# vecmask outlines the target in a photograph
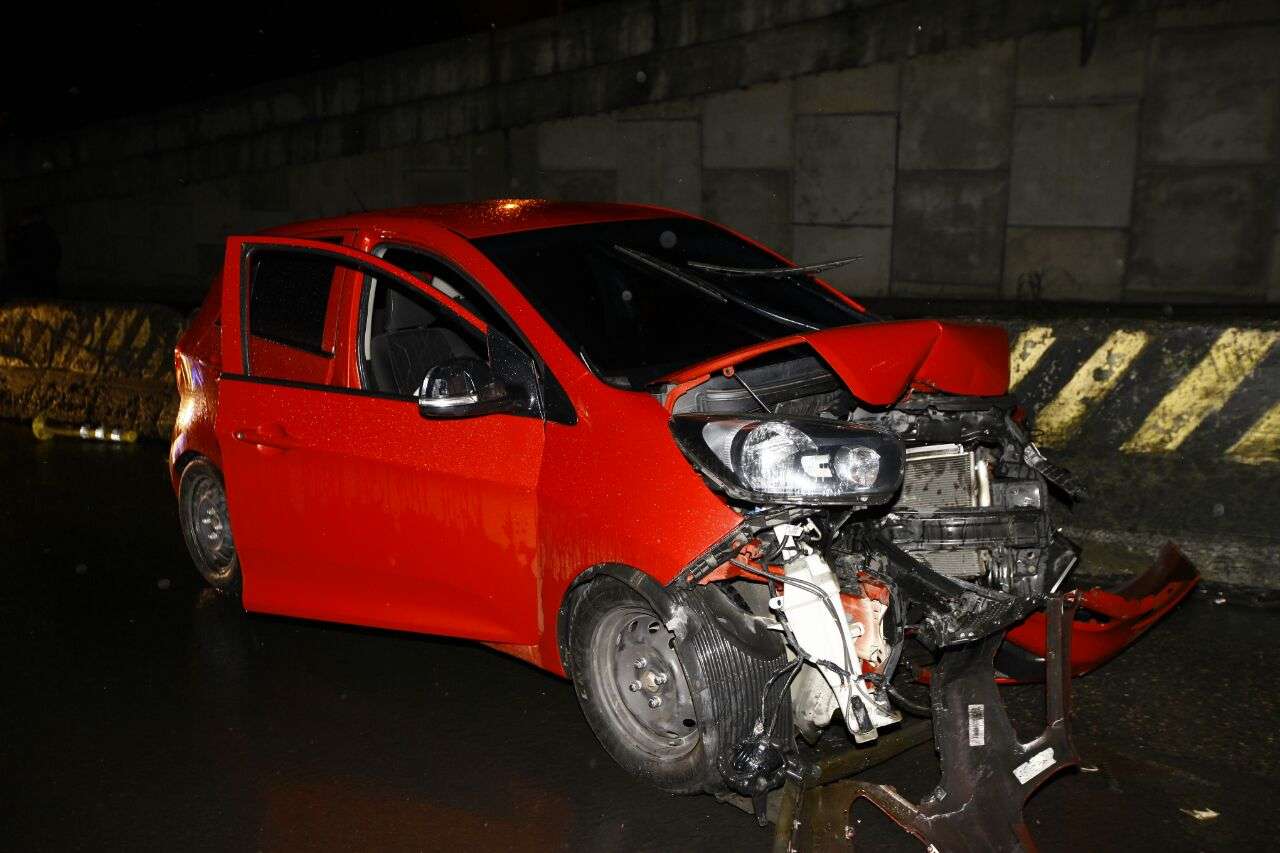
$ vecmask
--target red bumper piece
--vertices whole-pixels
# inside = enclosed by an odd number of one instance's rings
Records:
[[[1096,588],[1073,590],[1067,596],[1077,607],[1072,626],[1069,666],[1073,677],[1087,673],[1119,654],[1185,598],[1200,579],[1199,573],[1177,546],[1170,542],[1161,547],[1153,566],[1142,574],[1111,590]],[[1044,612],[1037,612],[1007,632],[1005,644],[996,658],[997,669],[1010,681],[1043,681],[1043,660],[1045,652],[1046,622]]]

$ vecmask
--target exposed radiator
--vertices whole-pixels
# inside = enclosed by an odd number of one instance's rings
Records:
[[[965,450],[959,445],[951,444],[907,449],[903,484],[899,505],[904,508],[919,510],[932,510],[973,506],[977,505],[974,466],[974,454]]]
[[[985,570],[982,551],[977,550],[938,550],[915,552],[910,554],[940,574],[951,577],[970,578],[982,575]]]
[[[976,480],[974,454],[955,444],[911,448],[907,450],[903,486],[898,506],[904,509],[925,511],[978,506],[978,484]],[[976,549],[952,550],[914,550],[907,548],[911,555],[942,575],[961,578],[973,578],[982,575],[985,570],[982,553]]]

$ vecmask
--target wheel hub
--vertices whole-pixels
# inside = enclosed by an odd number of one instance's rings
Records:
[[[225,494],[215,481],[206,478],[195,488],[192,503],[192,515],[195,538],[211,564],[220,568],[230,567],[235,554],[226,505]]]
[[[690,745],[697,735],[696,713],[684,674],[675,650],[674,635],[651,613],[629,611],[620,615],[615,630],[613,669],[618,694],[626,711],[640,731],[655,744],[668,748]]]

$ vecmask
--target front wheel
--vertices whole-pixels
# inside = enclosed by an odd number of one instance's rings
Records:
[[[750,732],[758,713],[761,693],[769,676],[786,661],[780,647],[763,659],[718,629],[695,591],[680,595],[683,606],[701,615],[684,644],[668,629],[654,607],[630,587],[612,578],[598,578],[587,585],[576,600],[570,623],[569,668],[584,715],[604,748],[625,770],[671,793],[694,793],[724,789],[723,772],[733,747]],[[700,693],[691,683],[685,661],[707,676],[709,683]]]
[[[179,488],[179,503],[180,521],[185,542],[198,570],[208,583],[219,592],[238,597],[241,591],[241,573],[227,511],[225,487],[221,474],[208,460],[202,458],[191,461],[183,470]]]

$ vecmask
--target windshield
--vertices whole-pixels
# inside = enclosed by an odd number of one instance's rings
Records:
[[[778,259],[706,221],[673,218],[601,223],[516,233],[477,240],[476,245],[497,265],[599,377],[615,385],[637,389],[668,372],[740,347],[804,331],[845,325],[870,319],[805,276],[757,277],[730,274],[690,265],[700,263],[747,269],[776,269]]]

